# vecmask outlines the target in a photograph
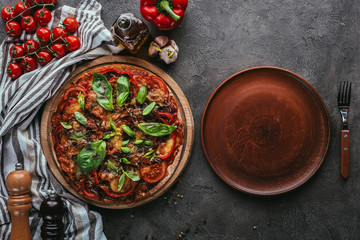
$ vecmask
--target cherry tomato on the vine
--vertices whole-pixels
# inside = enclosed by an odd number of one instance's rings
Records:
[[[23,14],[21,15],[23,16],[31,15],[31,9],[27,10],[30,6],[30,5],[22,1],[17,3],[14,9],[15,9],[15,15]]]
[[[51,31],[49,29],[45,28],[39,28],[36,33],[36,35],[40,44],[41,45],[43,46],[49,44],[47,43],[51,43],[50,42]]]
[[[29,4],[31,6],[38,4],[39,4],[43,1],[37,0],[25,0],[25,3]]]
[[[30,53],[37,51],[39,48],[40,47],[38,42],[35,40],[29,40],[24,43],[24,47],[25,51],[27,54]]]
[[[65,45],[64,45],[60,43],[55,43],[53,44],[52,44],[50,48],[54,51],[53,54],[56,58],[61,58],[66,55],[67,52],[66,49]]]
[[[67,33],[71,33],[76,31],[78,27],[78,23],[76,19],[72,17],[67,17],[63,22],[63,24],[64,28]]]
[[[56,4],[57,2],[57,0],[43,0],[41,1],[45,4]]]
[[[80,48],[80,40],[75,36],[71,35],[66,37],[67,45],[67,49],[71,52],[76,50]]]
[[[11,37],[15,38],[21,35],[22,31],[22,30],[19,23],[15,21],[10,21],[10,22],[6,24],[5,30],[7,34]]]
[[[37,63],[34,57],[30,56],[26,56],[22,59],[21,63],[21,67],[26,71],[29,72],[35,70],[37,67]]]
[[[35,20],[41,25],[46,25],[51,21],[52,17],[51,13],[48,9],[44,8],[40,8],[42,9],[37,10],[34,15]]]
[[[23,57],[25,55],[25,51],[23,47],[20,45],[19,45],[16,44],[11,47],[9,52],[10,52],[11,59],[12,58],[16,58]]]
[[[24,16],[26,17],[22,17],[21,22],[21,26],[24,31],[29,33],[35,31],[37,26],[35,21],[33,17],[31,16]]]
[[[20,77],[23,73],[23,71],[20,65],[20,64],[13,62],[11,63],[9,63],[7,67],[7,75],[12,79],[16,79]]]
[[[13,16],[14,18],[14,11],[13,7],[9,6],[7,6],[3,8],[1,12],[1,16],[2,18],[5,22],[9,21]]]
[[[64,39],[68,36],[66,32],[63,31],[65,30],[61,27],[55,27],[53,30],[52,38],[51,40],[53,41],[57,39],[59,39],[55,42],[63,43],[64,41],[60,39],[59,38],[62,37]]]
[[[43,66],[49,63],[53,58],[52,54],[47,50],[45,49],[41,50],[37,53],[37,60],[39,63],[39,64]]]

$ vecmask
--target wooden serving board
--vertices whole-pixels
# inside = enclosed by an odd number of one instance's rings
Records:
[[[118,209],[126,209],[142,205],[157,198],[168,190],[175,182],[185,167],[189,159],[193,145],[194,137],[194,124],[193,117],[190,106],[184,94],[178,85],[169,75],[159,68],[152,64],[143,60],[137,58],[125,56],[106,56],[86,63],[80,66],[72,73],[53,97],[47,101],[42,117],[41,124],[41,142],[43,150],[49,166],[51,170],[57,179],[67,190],[78,198],[86,202],[103,208]],[[94,200],[87,198],[80,194],[70,185],[61,172],[54,149],[54,146],[51,135],[51,117],[55,111],[60,98],[71,82],[75,81],[79,76],[94,68],[108,64],[131,65],[130,68],[140,69],[144,69],[153,74],[163,79],[178,103],[180,116],[179,117],[183,123],[183,144],[182,148],[179,152],[174,161],[168,168],[169,175],[159,182],[156,187],[152,189],[150,195],[132,203],[107,203]]]

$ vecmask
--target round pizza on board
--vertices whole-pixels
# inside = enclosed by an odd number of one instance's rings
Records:
[[[183,125],[177,102],[171,91],[161,78],[142,68],[128,64],[106,64],[88,70],[79,75],[67,88],[60,98],[51,119],[51,135],[58,166],[63,176],[78,193],[89,199],[101,202],[109,202],[130,203],[145,198],[161,187],[171,175],[178,163],[183,141]]]

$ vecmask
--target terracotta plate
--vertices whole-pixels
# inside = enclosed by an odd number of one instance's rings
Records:
[[[143,60],[131,57],[119,56],[105,56],[82,65],[73,72],[64,83],[56,94],[46,103],[41,122],[41,141],[43,150],[49,166],[57,179],[67,190],[77,197],[84,201],[103,208],[123,209],[135,207],[146,203],[158,197],[169,189],[174,183],[184,169],[189,159],[193,144],[194,134],[194,128],[192,112],[187,100],[181,89],[171,77],[159,68]],[[51,136],[51,118],[54,112],[60,98],[69,85],[78,78],[79,74],[86,74],[93,68],[109,64],[118,65],[120,69],[125,64],[130,68],[138,69],[136,71],[145,70],[150,74],[156,75],[163,79],[176,99],[179,107],[180,118],[183,123],[183,143],[182,148],[176,156],[173,162],[168,168],[168,175],[157,184],[154,188],[150,190],[150,195],[131,203],[106,203],[86,198],[80,194],[70,185],[62,174],[54,149],[54,145]]]
[[[201,133],[203,149],[208,160],[215,172],[226,182],[233,187],[244,192],[257,195],[277,195],[295,189],[304,183],[315,173],[322,163],[328,148],[330,137],[330,122],[326,107],[317,91],[305,80],[299,76],[286,70],[272,67],[257,67],[240,72],[230,77],[217,88],[210,98],[204,111],[202,120]]]

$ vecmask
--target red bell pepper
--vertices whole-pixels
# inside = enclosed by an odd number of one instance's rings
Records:
[[[84,181],[82,181],[83,191],[86,196],[90,198],[96,198],[95,194],[92,193],[87,191],[84,184]]]
[[[94,170],[94,180],[97,185],[99,182],[96,170]]]
[[[100,183],[99,187],[109,196],[113,198],[117,198],[129,195],[134,189],[135,188],[135,184],[134,186],[131,190],[130,188],[130,191],[120,194],[113,193],[109,191],[107,187],[105,185],[101,185]]]
[[[164,112],[155,111],[159,116],[164,117],[169,119],[169,122],[172,122],[174,121],[174,119],[172,115],[170,113]],[[169,123],[166,121],[164,122],[167,124]]]
[[[86,196],[90,198],[96,198],[96,197],[93,193],[87,192],[85,188],[84,189],[83,191]]]
[[[188,0],[140,0],[140,11],[144,18],[152,23],[160,30],[170,30],[177,27],[181,22],[184,17],[185,11],[188,4]]]
[[[172,134],[173,144],[170,151],[168,152],[164,155],[160,155],[159,157],[163,160],[164,160],[170,157],[173,153],[175,149],[177,138],[176,134],[174,132],[170,133]]]
[[[70,87],[65,91],[63,99],[67,99],[66,100],[73,98],[72,99],[78,100],[77,99],[80,91],[84,96],[86,96],[86,92],[84,88],[81,86],[74,86]]]

